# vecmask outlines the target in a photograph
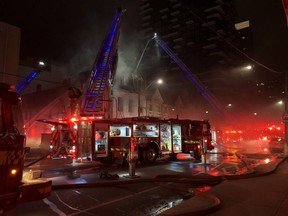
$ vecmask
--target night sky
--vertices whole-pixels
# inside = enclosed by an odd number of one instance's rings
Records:
[[[97,52],[98,47],[104,38],[104,35],[110,26],[117,7],[121,7],[128,10],[123,18],[123,28],[130,25],[132,20],[126,18],[133,16],[136,11],[129,8],[135,5],[134,0],[126,1],[116,0],[98,1],[92,0],[78,1],[74,0],[70,1],[64,0],[29,0],[25,1],[19,0],[0,0],[0,20],[19,27],[22,29],[21,36],[21,55],[26,56],[39,57],[41,56],[59,61],[70,61],[76,55],[82,52],[89,51]]]
[[[139,30],[136,22],[139,18],[139,11],[137,7],[138,1],[134,0],[108,0],[104,1],[96,0],[86,0],[82,1],[78,0],[14,0],[0,0],[0,20],[19,27],[22,29],[21,52],[21,56],[43,57],[60,61],[71,61],[76,55],[88,53],[95,54],[109,27],[117,7],[121,6],[123,9],[127,9],[123,18],[121,30],[121,40],[126,41],[119,45],[126,48],[127,41],[137,44],[137,30]],[[254,44],[255,59],[276,70],[282,71],[287,69],[286,63],[288,46],[287,33],[287,25],[285,21],[284,11],[282,7],[281,0],[235,0],[238,13],[237,17],[238,21],[250,20],[252,25]]]
[[[269,67],[277,71],[286,71],[288,68],[287,60],[288,56],[288,33],[287,24],[285,19],[285,15],[283,7],[281,0],[236,0],[236,6],[239,15],[238,18],[239,21],[250,20],[253,33],[254,58]]]

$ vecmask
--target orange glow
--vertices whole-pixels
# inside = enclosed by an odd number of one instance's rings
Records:
[[[16,175],[17,171],[16,169],[12,169],[11,172],[12,175]]]
[[[266,165],[267,164],[271,162],[269,158],[266,158],[265,161]]]
[[[73,122],[78,121],[78,119],[74,117],[73,117],[69,120]]]
[[[242,131],[240,130],[238,131],[232,130],[230,131],[226,131],[227,134],[231,133],[235,134],[238,133],[242,133]]]

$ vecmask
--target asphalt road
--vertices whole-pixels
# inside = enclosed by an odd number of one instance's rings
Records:
[[[111,167],[104,166],[99,163],[88,164],[71,163],[68,161],[43,160],[29,168],[42,170],[42,176],[51,179],[54,185],[68,185],[79,184],[84,185],[88,183],[102,183],[91,187],[76,187],[68,189],[54,189],[49,198],[29,203],[23,204],[2,215],[9,216],[24,216],[81,215],[97,215],[101,216],[118,215],[152,215],[156,215],[188,199],[193,195],[195,191],[199,192],[209,190],[213,185],[204,183],[200,184],[184,181],[186,175],[193,176],[199,176],[207,174],[214,176],[221,175],[237,175],[248,171],[249,167],[254,166],[267,160],[273,160],[273,156],[266,154],[266,143],[252,142],[254,143],[244,143],[220,145],[213,151],[208,154],[204,162],[200,163],[196,163],[188,155],[179,155],[177,161],[172,161],[167,158],[157,161],[156,164],[148,166],[137,166],[135,170],[135,175],[129,175],[129,167],[124,167],[115,165]],[[118,184],[118,180],[112,180],[108,178],[101,179],[99,174],[106,172],[111,176],[119,175],[119,180],[134,180],[138,182]],[[150,180],[163,175],[177,176],[177,181],[156,181]]]

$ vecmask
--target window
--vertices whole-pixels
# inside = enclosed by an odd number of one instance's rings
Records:
[[[129,113],[133,112],[133,100],[131,99],[129,99],[128,110],[128,112],[131,112]]]
[[[149,107],[149,111],[152,111],[152,104],[150,102]]]
[[[123,98],[122,97],[118,97],[118,111],[123,112],[124,108],[123,110],[124,103],[123,105]]]
[[[161,110],[161,105],[158,104],[157,106],[157,110],[160,114]]]

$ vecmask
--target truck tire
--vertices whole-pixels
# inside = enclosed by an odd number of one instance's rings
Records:
[[[143,154],[144,158],[144,163],[151,164],[155,162],[158,156],[158,152],[156,148],[152,146],[149,146],[148,148],[144,150]]]

